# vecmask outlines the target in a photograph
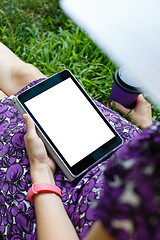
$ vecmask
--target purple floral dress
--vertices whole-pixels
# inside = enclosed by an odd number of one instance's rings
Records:
[[[30,170],[24,140],[24,135],[26,131],[25,125],[23,119],[11,102],[10,98],[7,98],[0,100],[0,231],[5,240],[21,240],[19,239],[33,240],[37,239],[36,230],[36,223],[34,205],[29,202],[27,198],[27,192],[31,185]],[[104,173],[105,167],[110,162],[106,160],[95,167],[80,179],[76,180],[71,183],[66,179],[58,168],[55,179],[57,185],[61,188],[63,196],[62,200],[65,208],[80,238],[83,239],[86,235],[90,227],[97,218],[97,214],[91,205],[95,200],[95,202],[103,196],[104,182]],[[115,128],[126,142],[127,142],[136,136],[140,131],[137,127],[133,125],[108,108],[96,101],[95,102],[108,120]],[[34,85],[44,79],[40,79],[26,86],[22,91]],[[108,201],[112,202],[108,196]]]
[[[95,207],[95,213],[98,219],[100,219],[107,231],[109,233],[117,240],[160,240],[160,121],[157,121],[148,129],[144,131],[127,144],[118,150],[111,158],[107,164],[104,174],[104,188],[103,195]]]

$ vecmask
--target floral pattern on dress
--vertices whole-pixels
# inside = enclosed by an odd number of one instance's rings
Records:
[[[0,100],[0,231],[5,240],[18,240],[22,239],[31,240],[37,240],[36,227],[36,220],[35,216],[34,205],[27,200],[27,192],[31,185],[30,170],[29,163],[25,147],[24,138],[26,131],[25,125],[22,117],[12,103],[10,98],[7,98]],[[63,175],[61,171],[57,168],[55,179],[56,183],[62,190],[63,197],[62,200],[65,208],[70,218],[73,223],[78,234],[81,240],[87,234],[88,230],[96,218],[95,212],[91,206],[96,199],[100,199],[103,193],[104,179],[103,173],[104,169],[103,165],[108,162],[107,160],[96,166],[82,177],[70,183]],[[140,131],[139,129],[121,117],[115,112],[96,101],[95,103],[103,113],[109,121],[121,135],[125,142],[129,141],[137,135]],[[44,80],[45,79],[40,79],[33,82],[21,90],[18,94]]]
[[[160,153],[159,149],[160,145],[160,121],[156,121],[151,127],[135,137],[134,139],[118,150],[112,157],[111,161],[108,162],[104,175],[105,176],[103,197],[97,202],[98,206],[95,206],[95,211],[99,220],[101,220],[105,227],[107,232],[117,240],[143,240],[141,239],[150,240],[156,240],[160,239]]]

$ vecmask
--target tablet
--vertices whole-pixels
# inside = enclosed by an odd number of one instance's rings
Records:
[[[15,105],[21,114],[27,113],[31,116],[35,123],[38,131],[38,135],[42,138],[48,152],[53,158],[68,179],[72,181],[90,169],[105,158],[122,144],[122,139],[108,122],[105,117],[98,108],[89,96],[68,69],[61,72],[54,75],[17,96],[12,97],[12,101]]]

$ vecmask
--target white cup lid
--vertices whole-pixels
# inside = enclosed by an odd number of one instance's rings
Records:
[[[138,79],[133,78],[131,73],[129,72],[127,68],[123,67],[119,69],[119,76],[123,82],[132,87],[137,88],[142,88],[142,83],[138,81],[136,80]]]

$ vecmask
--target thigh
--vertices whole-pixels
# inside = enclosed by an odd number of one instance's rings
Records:
[[[0,230],[5,240],[6,239],[37,239],[36,232],[36,221],[34,209],[34,205],[29,202],[27,198],[27,192],[31,184],[30,172],[29,163],[25,147],[24,139],[24,135],[26,131],[25,125],[23,119],[14,106],[9,98],[5,98],[0,101],[0,179],[1,177],[0,184]],[[32,83],[30,86],[34,85],[36,83]],[[24,90],[29,86],[26,86]]]
[[[99,102],[95,100],[93,100],[100,110],[104,115],[108,121],[116,130],[120,135],[122,138],[124,142],[124,143],[129,141],[133,139],[136,135],[140,133],[141,131],[138,127],[127,120],[125,119],[117,113],[111,109],[105,106]]]

